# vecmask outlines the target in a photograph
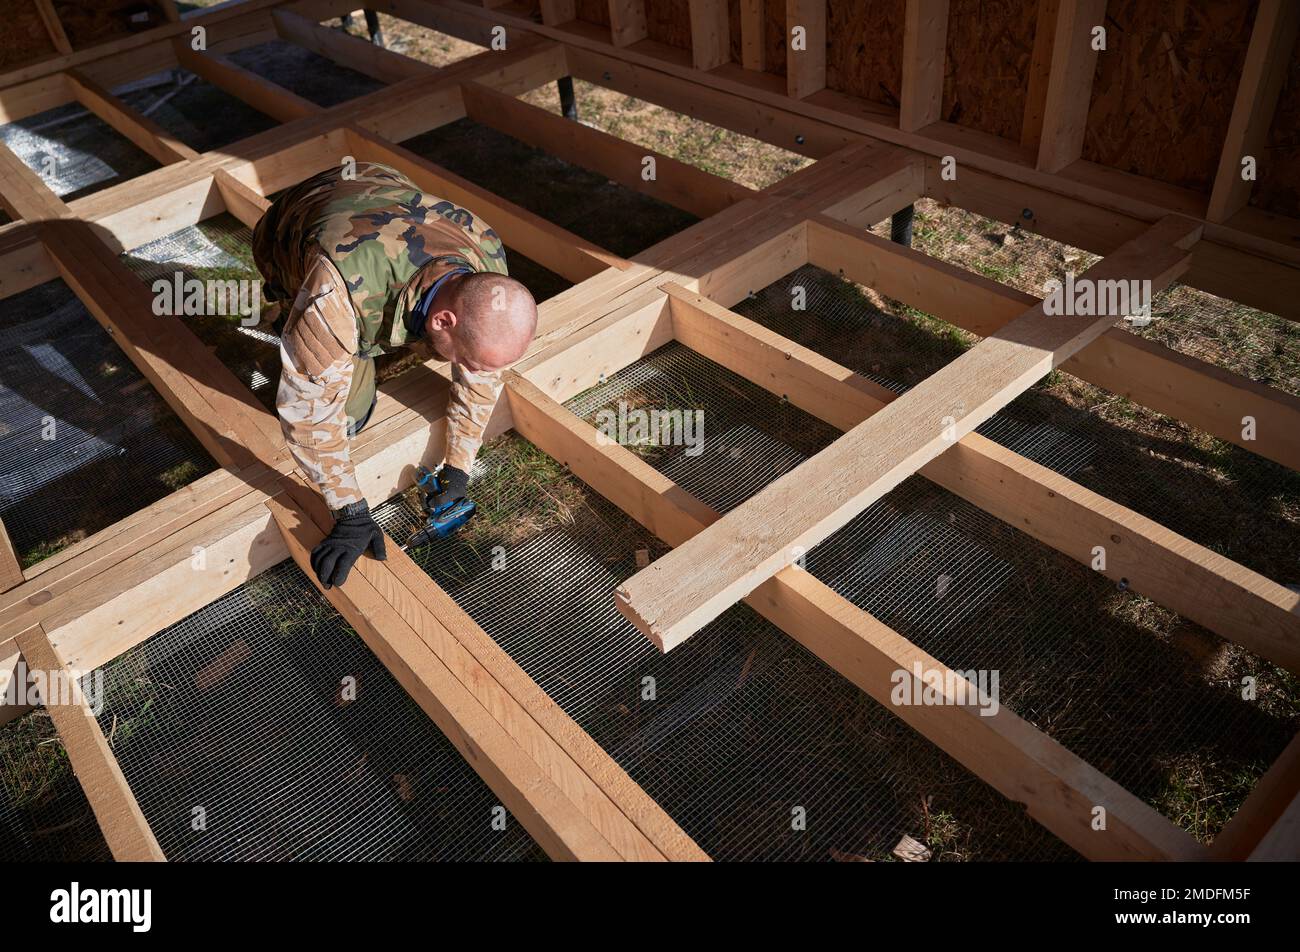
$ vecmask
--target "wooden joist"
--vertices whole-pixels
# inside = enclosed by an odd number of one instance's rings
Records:
[[[1091,95],[1097,52],[1094,46],[1093,28],[1103,27],[1106,0],[1060,0],[1057,10],[1051,64],[1039,141],[1037,169],[1057,173],[1080,158]]]
[[[24,576],[4,523],[0,520],[0,592],[8,591],[23,582]]]
[[[626,775],[399,547],[389,538],[389,562],[362,558],[345,585],[324,591],[386,665],[554,859],[707,860],[707,856]],[[295,561],[311,576],[307,554],[331,521],[315,493],[298,484],[270,505]]]
[[[646,0],[608,0],[608,5],[612,41],[614,46],[620,47],[629,45],[647,38]]]
[[[202,52],[193,50],[184,39],[178,39],[174,45],[176,57],[181,66],[259,111],[283,123],[321,112],[319,106],[237,64],[227,56],[211,51]]]
[[[713,69],[730,61],[730,26],[727,0],[689,0],[689,8],[692,48],[692,61],[695,69],[708,70]]]
[[[776,481],[705,532],[629,579],[616,593],[616,605],[661,650],[670,650],[782,568],[847,523],[850,519],[974,429],[1025,390],[1124,316],[1100,304],[1101,314],[1048,316],[1040,303],[841,437],[830,447]],[[1149,281],[1153,291],[1164,288],[1187,268],[1190,246],[1199,238],[1201,225],[1171,216],[1088,271],[1080,281]]]
[[[249,228],[254,228],[271,204],[268,199],[225,169],[218,169],[214,174],[214,182],[220,193],[227,210]]]
[[[1300,595],[975,433],[969,433],[955,446],[919,469],[920,474],[1009,524],[1087,566],[1094,563],[1096,545],[1103,545],[1108,557],[1101,573],[1289,670],[1300,672]],[[849,430],[899,396],[838,364],[676,285],[665,285],[672,307],[673,335],[679,342],[841,430]]]
[[[156,122],[132,108],[79,70],[73,69],[64,73],[77,99],[90,111],[163,165],[199,158],[198,153],[162,128]]]
[[[54,7],[53,0],[34,0],[35,5],[52,43],[60,54],[67,55],[72,54],[72,47],[57,12]]]
[[[573,164],[593,170],[626,187],[649,195],[703,218],[708,217],[757,193],[749,189],[696,167],[556,115],[478,83],[467,83],[462,87],[465,108],[471,120],[488,125]],[[647,159],[653,160],[653,176],[647,177]]]
[[[628,262],[546,220],[403,148],[372,135],[358,127],[350,127],[348,133],[354,153],[359,160],[382,162],[400,170],[422,188],[456,204],[471,208],[492,226],[505,243],[526,256],[574,282],[582,281],[610,267],[625,268]]]
[[[747,603],[1009,798],[1026,805],[1027,813],[1085,856],[1096,859],[1187,859],[1203,857],[1204,848],[1143,802],[1004,707],[991,716],[976,704],[895,705],[891,698],[900,671],[946,672],[946,667],[806,573],[790,567],[764,583],[746,599]],[[516,430],[668,544],[682,545],[719,519],[714,511],[623,446],[602,438],[596,430],[546,395],[527,379],[511,371],[506,380]],[[1106,809],[1106,830],[1093,829],[1097,806]]]
[[[903,52],[903,70],[900,109],[900,128],[906,131],[915,131],[940,120],[944,79],[949,0],[907,0]]]
[[[271,12],[277,31],[282,39],[385,83],[396,83],[408,78],[431,75],[436,69],[418,60],[401,55],[339,30],[323,26],[289,10],[281,9]]]
[[[786,58],[787,94],[794,99],[803,99],[826,87],[827,12],[825,0],[786,0]]]
[[[765,29],[765,4],[768,0],[740,0],[740,11],[742,64],[745,69],[761,72],[765,69],[766,60]]]
[[[1300,470],[1300,398],[1241,376],[1119,328],[1113,328],[1062,364],[1060,368],[1088,382],[1293,469]],[[987,337],[1039,302],[1037,298],[898,244],[821,216],[808,221],[808,261],[976,334]]]
[[[76,680],[38,625],[18,636],[17,643],[30,671],[39,672],[50,687],[50,697],[41,698],[57,730],[74,772],[84,791],[114,858],[119,861],[165,861],[165,857],[126,780],[84,696],[74,688]]]
[[[1266,148],[1273,115],[1286,77],[1300,22],[1300,5],[1292,0],[1260,0],[1248,49],[1208,206],[1207,219],[1217,222],[1225,222],[1248,204],[1254,179],[1243,178],[1243,160],[1254,161],[1257,170],[1270,161]]]
[[[46,184],[39,174],[28,166],[4,143],[0,141],[0,205],[14,218],[31,222],[68,217],[70,213],[67,206]]]

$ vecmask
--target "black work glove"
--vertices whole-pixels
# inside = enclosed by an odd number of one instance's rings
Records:
[[[335,512],[335,524],[329,536],[312,550],[310,559],[311,565],[318,579],[325,588],[345,584],[353,564],[368,549],[372,550],[376,558],[382,561],[386,559],[384,534],[371,515],[365,500],[349,505]]]
[[[465,497],[469,480],[469,475],[460,469],[444,465],[438,474],[438,479],[442,489],[430,499],[430,505],[435,509]]]

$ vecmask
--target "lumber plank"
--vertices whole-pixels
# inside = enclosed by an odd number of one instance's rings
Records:
[[[1205,855],[1199,843],[1110,779],[1004,707],[992,716],[983,716],[975,705],[895,705],[890,698],[899,671],[946,671],[945,667],[804,571],[788,568],[766,581],[746,599],[747,603],[1008,798],[1025,804],[1028,814],[1086,857],[1097,859],[1193,859]],[[517,431],[668,544],[680,546],[718,521],[718,514],[626,448],[600,438],[595,429],[549,398],[527,379],[510,370],[506,387]],[[1095,806],[1105,807],[1108,827],[1102,832],[1091,828]]]
[[[325,27],[287,9],[274,9],[271,14],[277,30],[282,39],[385,83],[395,83],[411,77],[430,75],[437,70],[428,64],[402,55],[341,31]]]
[[[1061,0],[1038,0],[1034,42],[1029,69],[1029,81],[1020,141],[1021,145],[1031,150],[1037,155],[1042,132],[1048,85],[1050,81],[1052,53],[1055,38],[1056,24]]]
[[[66,205],[45,183],[39,174],[28,166],[4,143],[0,141],[0,205],[13,217],[31,222],[68,217],[71,213]]]
[[[689,11],[693,66],[700,70],[710,70],[730,61],[730,24],[727,0],[689,0]]]
[[[64,689],[42,699],[57,730],[75,774],[84,791],[114,858],[119,861],[165,861],[165,857],[83,695],[70,690],[73,677],[41,628],[36,626],[18,636],[17,642],[30,671],[42,673],[49,683],[62,684]]]
[[[53,0],[34,0],[38,12],[52,43],[60,54],[68,55],[73,52],[72,47],[56,10],[53,5]]]
[[[688,164],[610,135],[598,129],[565,119],[511,96],[505,95],[478,83],[466,83],[462,88],[466,112],[472,120],[487,125],[571,163],[598,172],[611,180],[704,218],[756,194],[753,190]],[[654,159],[655,176],[649,180],[642,174],[646,157]]]
[[[310,551],[325,535],[297,505],[277,499],[267,504],[296,564],[364,639],[369,647],[530,834],[538,841],[553,859],[600,861],[618,860],[619,855],[577,808],[543,773],[541,769],[423,641],[386,597],[374,588],[362,572],[354,571],[344,585],[325,588],[316,581],[310,565]],[[431,616],[423,622],[436,626]]]
[[[1094,545],[1104,544],[1108,557],[1103,573],[1250,650],[1293,671],[1300,671],[1300,595],[973,432],[919,470],[921,475],[1081,563],[1092,565]],[[899,396],[830,360],[681,287],[664,285],[672,306],[673,335],[679,342],[843,431],[850,429]]]
[[[1063,363],[1060,369],[1088,382],[1293,469],[1300,469],[1300,398],[1115,327]],[[990,335],[1037,303],[1037,298],[874,235],[819,216],[808,220],[808,261],[981,336]],[[1248,416],[1257,422],[1252,439],[1245,439],[1244,422]]]
[[[765,22],[765,0],[741,0],[740,9],[742,64],[745,69],[760,72],[764,71],[766,65]]]
[[[940,120],[945,68],[949,0],[907,0],[905,19],[899,120],[901,129],[910,133]]]
[[[617,606],[660,650],[670,650],[756,587],[959,440],[1123,316],[1119,314],[1046,316],[1040,303],[838,439],[835,444],[776,481],[708,530],[631,578],[616,593]],[[1201,225],[1172,215],[1086,272],[1087,281],[1149,279],[1154,290],[1162,289],[1186,269],[1191,255],[1186,249],[1199,238]]]
[[[151,292],[113,255],[84,222],[64,221],[48,234],[46,246],[63,278],[91,313],[113,334],[113,338],[220,464],[241,469],[257,462],[272,465],[286,452],[276,420],[261,406],[243,384],[178,320],[158,320],[153,314]]]
[[[249,228],[255,228],[256,224],[270,207],[271,202],[260,193],[224,169],[217,169],[214,175],[214,180],[228,211]]]
[[[620,47],[626,46],[647,38],[647,24],[645,4],[647,0],[608,0],[608,6],[613,46]]]
[[[1036,166],[1041,171],[1058,172],[1078,159],[1081,153],[1098,51],[1093,49],[1091,32],[1094,27],[1103,25],[1106,0],[1060,0],[1056,21],[1056,28]]]
[[[468,614],[394,543],[390,544],[388,562],[364,559],[357,568],[457,678],[477,695],[519,745],[541,766],[544,773],[575,803],[621,856],[630,860],[708,860],[707,856],[527,674]],[[304,489],[293,487],[299,505],[313,517],[321,529],[329,520],[317,498],[304,499]]]
[[[1296,795],[1287,805],[1277,820],[1250,855],[1249,862],[1294,862],[1300,859],[1300,795]]]
[[[610,267],[626,269],[628,262],[513,203],[498,197],[467,180],[397,145],[389,143],[356,126],[348,128],[349,138],[358,159],[380,162],[399,169],[423,189],[455,203],[471,208],[489,222],[506,243],[528,257],[574,282],[582,281]]]
[[[183,39],[178,39],[174,44],[175,55],[181,66],[257,110],[283,123],[320,113],[321,107],[239,65],[225,55],[211,51],[196,51]]]
[[[1300,5],[1290,0],[1260,0],[1228,127],[1213,184],[1206,217],[1209,221],[1224,222],[1246,206],[1250,198],[1253,182],[1242,178],[1242,159],[1252,155],[1259,166],[1269,161],[1266,146],[1272,120],[1290,63],[1290,57],[1300,25]]]
[[[90,111],[163,165],[199,158],[199,153],[168,132],[151,119],[134,109],[79,70],[73,69],[64,73],[78,101]]]
[[[576,0],[541,0],[541,11],[544,25],[557,25],[571,21],[576,18]]]
[[[793,99],[803,99],[826,87],[826,63],[827,29],[826,0],[786,0],[786,53],[787,95]],[[793,46],[796,29],[802,31],[802,48],[797,49]]]
[[[0,521],[0,592],[5,592],[21,584],[24,580],[24,576],[7,531],[1,519]]]
[[[1255,783],[1250,792],[1229,821],[1215,837],[1210,846],[1211,857],[1216,860],[1240,861],[1250,859],[1300,791],[1300,733],[1291,741],[1265,773]],[[1300,859],[1300,851],[1294,851],[1291,860]]]

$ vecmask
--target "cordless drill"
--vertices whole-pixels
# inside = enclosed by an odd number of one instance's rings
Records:
[[[463,497],[438,505],[433,501],[444,488],[437,474],[422,465],[418,470],[416,484],[421,494],[421,503],[425,516],[425,523],[414,532],[402,548],[408,550],[450,536],[465,524],[476,512],[476,504],[471,500]]]

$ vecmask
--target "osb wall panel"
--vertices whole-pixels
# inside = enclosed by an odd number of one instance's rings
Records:
[[[728,0],[729,34],[730,56],[731,60],[736,63],[741,63],[743,58],[741,24],[741,13],[740,0]]]
[[[1258,0],[1110,0],[1107,10],[1107,50],[1099,54],[1083,150],[1084,159],[1207,193],[1217,166],[1253,24]]]
[[[54,55],[56,51],[32,0],[0,0],[0,69],[7,69]]]
[[[833,0],[828,5],[828,40],[827,83],[829,88],[894,107],[899,105],[900,98],[906,0]]]
[[[688,0],[647,0],[647,39],[682,49],[691,49],[689,4]]]
[[[1033,50],[1039,0],[951,0],[948,23],[944,85],[941,116],[948,121],[1013,140],[1019,141],[1028,91],[1028,73]]]
[[[607,27],[610,25],[607,0],[577,0],[576,7],[576,15],[578,19]]]
[[[1266,148],[1262,156],[1257,156],[1258,177],[1251,203],[1267,211],[1300,218],[1300,37],[1290,56],[1288,74],[1279,98]]]

